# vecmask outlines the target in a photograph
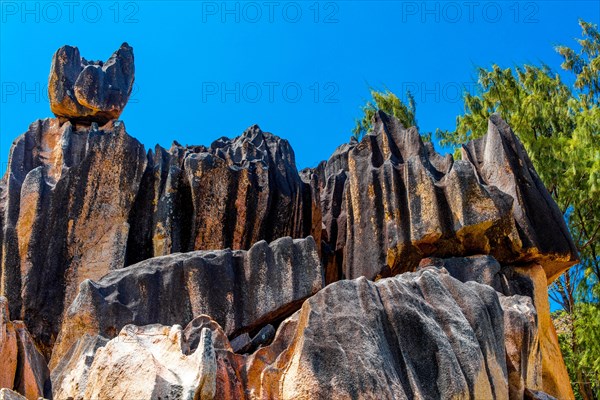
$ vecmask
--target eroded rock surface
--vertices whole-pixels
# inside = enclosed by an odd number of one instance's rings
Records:
[[[0,398],[11,399],[19,399],[22,394],[24,398],[36,400],[41,397],[52,399],[52,392],[50,380],[50,373],[46,361],[36,346],[22,321],[11,321],[6,298],[0,296],[0,389],[4,390],[0,394]]]
[[[133,48],[124,42],[119,49],[105,62],[99,61],[89,61],[81,57],[78,47],[64,46],[57,50],[53,57],[49,79],[48,88],[51,110],[57,117],[76,122],[83,122],[87,123],[96,122],[101,125],[118,118],[126,105],[132,91],[135,76]]]
[[[430,398],[521,399],[525,393],[540,393],[535,386],[540,374],[540,362],[534,311],[530,298],[521,296],[501,297],[490,287],[472,281],[463,283],[451,277],[445,270],[431,267],[374,282],[362,278],[334,283],[307,300],[300,310],[280,324],[273,343],[247,356],[234,354],[223,330],[207,316],[196,318],[182,333],[181,328],[155,325],[140,327],[129,325],[93,357],[86,385],[69,386],[70,392],[61,392],[76,399],[89,398],[102,392],[109,398],[121,398],[124,393],[134,393],[140,398],[170,398],[174,393],[182,398],[265,399],[365,398],[392,399]],[[135,383],[148,382],[143,388]]]
[[[55,390],[55,397],[68,398],[79,400],[95,398],[110,399],[137,398],[142,399],[186,399],[193,400],[206,399],[243,398],[240,376],[233,373],[234,384],[232,393],[227,391],[232,389],[228,384],[228,370],[239,369],[238,365],[230,365],[229,361],[244,360],[241,356],[234,355],[225,334],[218,324],[206,316],[198,316],[184,330],[178,324],[170,327],[156,324],[140,327],[132,325],[125,326],[117,337],[105,343],[94,352],[71,352],[64,358],[77,365],[85,364],[85,368],[61,369],[60,373],[53,373],[53,383]],[[97,340],[88,336],[83,347],[89,347],[92,343],[99,344]],[[81,344],[76,344],[76,348],[83,348]],[[224,397],[228,393],[235,396]]]
[[[184,324],[200,314],[208,314],[222,326],[227,335],[249,332],[263,324],[285,317],[300,307],[302,301],[315,293],[323,287],[323,275],[315,243],[312,237],[294,240],[288,237],[279,239],[269,244],[264,241],[258,242],[247,251],[238,250],[198,251],[154,258],[129,267],[112,272],[96,282],[87,280],[81,284],[79,294],[67,312],[63,326],[52,356],[51,367],[55,366],[77,339],[85,334],[113,337],[127,324],[144,325],[156,323],[167,325]]]
[[[504,313],[504,327],[507,367],[510,399],[522,399],[526,389],[542,390],[542,354],[540,350],[537,319],[537,314],[530,297],[516,295],[508,297],[500,295],[499,299]]]
[[[0,388],[13,388],[14,384],[17,367],[17,353],[18,355],[17,338],[15,330],[10,318],[7,299],[3,297],[0,297]]]
[[[325,183],[321,195],[325,233],[324,237],[329,253],[323,253],[328,274],[349,278],[386,276],[414,269],[421,259],[428,256],[447,257],[474,254],[490,254],[503,264],[534,261],[544,266],[549,282],[577,261],[577,253],[560,213],[535,172],[521,144],[505,122],[495,115],[490,120],[487,134],[483,138],[465,145],[462,160],[453,160],[451,156],[442,157],[435,152],[430,144],[424,144],[415,128],[405,129],[397,119],[378,111],[375,117],[373,132],[366,135],[360,143],[340,146],[325,167]]]
[[[373,283],[362,278],[334,283],[306,301],[301,310],[281,327],[273,344],[250,357],[247,364],[248,390],[251,398],[392,398],[396,399],[427,398],[508,398],[508,387],[503,328],[503,313],[495,291],[489,287],[472,282],[464,284],[435,268],[428,268],[415,273],[407,273]]]
[[[492,256],[481,256],[459,257],[446,259],[430,258],[421,260],[421,269],[432,266],[446,270],[454,277],[463,282],[473,281],[493,287],[499,294],[501,303],[505,311],[505,330],[507,337],[507,358],[511,387],[512,398],[527,397],[528,389],[533,392],[543,390],[543,394],[562,399],[574,399],[568,375],[561,352],[556,331],[551,319],[547,288],[546,271],[538,264],[525,264],[518,266],[501,266]]]
[[[175,142],[168,151],[159,146],[149,152],[115,120],[129,96],[128,46],[124,46],[104,65],[81,60],[75,48],[61,48],[55,56],[50,86],[58,119],[38,121],[13,143],[7,174],[0,182],[0,291],[8,300],[0,299],[0,384],[32,398],[51,394],[46,360],[50,355],[54,398],[300,398],[545,398],[574,398],[549,313],[546,285],[578,259],[561,214],[540,181],[519,141],[500,117],[491,117],[486,136],[464,146],[462,160],[440,156],[413,128],[405,129],[395,118],[377,112],[373,130],[362,141],[341,145],[327,162],[298,173],[290,143],[253,125],[237,139],[220,138],[208,146],[183,146]],[[106,95],[104,83],[117,82],[115,97]],[[26,322],[10,321],[9,314]]]
[[[145,169],[146,161],[144,148],[137,140],[128,135],[122,122],[112,122],[100,128],[95,124],[89,127],[74,126],[68,121],[61,126],[56,118],[36,121],[28,131],[15,140],[11,150],[7,172],[2,181],[7,191],[3,207],[2,245],[0,249],[2,293],[8,298],[11,315],[24,321],[45,354],[49,356],[52,344],[58,332],[64,305],[69,305],[76,295],[80,283],[85,279],[98,279],[110,271],[124,266],[129,227],[128,218]]]
[[[235,139],[220,138],[208,146],[182,146],[176,143],[167,151],[158,145],[149,155],[149,162],[131,219],[132,231],[128,245],[128,265],[152,257],[193,250],[238,249],[249,249],[251,245],[261,240],[271,241],[286,236],[301,238],[312,235],[320,246],[321,224],[318,192],[311,189],[317,184],[309,178],[305,183],[296,170],[294,153],[287,141],[262,130],[255,124]]]

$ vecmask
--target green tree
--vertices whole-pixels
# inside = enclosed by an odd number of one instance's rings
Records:
[[[388,90],[382,92],[371,89],[370,93],[372,98],[366,105],[362,107],[362,111],[363,115],[361,119],[357,119],[355,127],[352,132],[354,137],[359,140],[366,134],[372,130],[372,119],[376,112],[380,110],[396,117],[407,128],[414,126],[418,128],[416,117],[416,103],[414,98],[410,92],[407,92],[407,103],[404,102],[393,93]],[[431,134],[424,134],[424,140],[431,141]]]
[[[442,145],[458,145],[486,134],[488,117],[497,112],[508,122],[527,150],[539,175],[563,213],[580,254],[581,262],[563,275],[551,286],[550,295],[569,315],[570,326],[568,336],[561,340],[577,395],[584,399],[600,398],[600,310],[599,306],[600,294],[600,47],[600,35],[595,25],[580,20],[583,38],[579,40],[579,51],[560,45],[555,49],[563,58],[562,68],[573,74],[575,80],[572,87],[567,84],[547,65],[536,66],[532,65],[503,69],[494,64],[490,69],[478,68],[478,94],[464,94],[465,113],[457,118],[456,131],[439,131],[435,133]]]

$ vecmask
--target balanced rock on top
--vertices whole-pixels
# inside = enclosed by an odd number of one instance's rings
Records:
[[[53,57],[48,86],[50,103],[52,112],[58,117],[80,123],[88,123],[96,122],[102,125],[111,120],[118,118],[126,105],[132,90],[134,79],[134,61],[133,48],[124,42],[119,49],[105,62],[99,61],[89,61],[81,57],[78,47],[64,46],[57,50]]]

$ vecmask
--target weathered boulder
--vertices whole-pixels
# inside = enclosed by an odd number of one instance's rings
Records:
[[[78,339],[61,359],[60,361],[51,372],[51,379],[54,399],[67,399],[72,396],[74,399],[79,391],[84,391],[88,381],[89,371],[96,352],[98,348],[106,346],[109,340],[99,335],[93,336],[85,334]]]
[[[233,354],[227,338],[218,324],[206,316],[198,316],[184,330],[178,325],[170,327],[156,324],[140,327],[132,325],[125,326],[118,336],[99,347],[95,352],[71,352],[65,357],[74,365],[86,366],[84,369],[76,368],[62,370],[60,374],[53,373],[54,398],[70,398],[77,400],[94,398],[111,399],[133,398],[138,399],[209,399],[242,398],[241,377],[232,370],[241,370],[239,363],[244,358]],[[230,389],[228,379],[233,379],[236,396],[227,397]],[[98,340],[88,337],[87,342],[98,344]],[[64,374],[68,374],[69,381],[65,378]],[[234,361],[233,367],[229,361]]]
[[[119,49],[105,62],[99,61],[89,61],[81,57],[78,47],[64,46],[57,50],[53,57],[48,86],[48,92],[52,111],[57,117],[79,123],[83,122],[87,123],[96,122],[101,125],[118,118],[126,105],[132,91],[135,74],[133,48],[124,42]]]
[[[325,184],[321,191],[324,228],[324,261],[328,273],[343,278],[388,276],[415,268],[424,256],[448,257],[472,254],[490,254],[503,264],[520,263],[534,261],[544,266],[549,281],[577,261],[577,253],[560,213],[535,172],[521,144],[505,122],[496,116],[490,117],[488,132],[483,138],[465,145],[462,160],[454,161],[450,155],[443,157],[437,154],[431,145],[423,143],[416,128],[405,129],[398,120],[378,111],[373,119],[373,131],[365,136],[360,143],[341,146],[327,163],[324,174]]]
[[[373,283],[363,278],[331,284],[304,303],[300,311],[281,325],[273,343],[250,356],[246,364],[247,392],[249,398],[373,398],[382,399],[439,398],[508,398],[508,379],[504,346],[503,313],[495,291],[489,287],[472,282],[464,284],[435,268],[427,268],[414,273],[407,273]]]
[[[507,337],[507,360],[512,393],[518,398],[522,398],[529,388],[533,392],[543,390],[543,395],[549,395],[562,399],[573,399],[574,395],[572,391],[569,378],[560,349],[555,328],[550,316],[550,307],[548,297],[546,275],[544,268],[537,264],[524,264],[517,266],[501,266],[492,256],[473,256],[444,259],[428,258],[421,260],[421,269],[432,266],[446,270],[454,277],[463,282],[473,281],[493,287],[499,294],[505,313],[505,330]]]
[[[159,325],[151,325],[143,327],[126,326],[119,335],[105,346],[97,350],[89,372],[88,382],[82,396],[72,396],[81,399],[92,399],[96,398],[111,399],[131,398],[136,399],[213,399],[216,391],[216,361],[212,339],[212,330],[203,329],[197,350],[188,355],[183,353],[182,327],[176,325],[171,328]]]
[[[127,251],[127,264],[131,264],[153,257],[194,250],[235,249],[249,249],[251,245],[261,240],[271,241],[281,237],[289,236],[299,238],[312,235],[320,246],[321,224],[318,190],[311,189],[317,184],[310,176],[305,183],[301,178],[296,168],[293,150],[287,141],[262,130],[256,125],[246,130],[242,135],[233,139],[219,138],[209,148],[202,146],[182,146],[175,142],[168,151],[159,146],[149,153],[148,164],[130,221],[132,228]]]
[[[499,298],[504,314],[504,328],[509,389],[509,398],[514,399],[522,399],[526,389],[542,389],[542,354],[540,350],[537,320],[537,314],[530,297],[516,295],[509,297],[499,294]]]
[[[209,315],[222,326],[227,335],[233,336],[245,332],[250,332],[264,324],[287,316],[299,308],[303,300],[315,293],[323,287],[323,276],[315,243],[312,237],[294,240],[288,237],[276,240],[269,245],[264,241],[258,242],[247,251],[239,250],[197,251],[154,258],[126,268],[112,272],[95,282],[86,279],[80,286],[80,292],[66,313],[61,332],[53,351],[51,367],[55,366],[77,339],[86,333],[93,336],[99,334],[112,339],[126,324],[144,325],[156,323],[167,325],[183,324],[202,314]]]

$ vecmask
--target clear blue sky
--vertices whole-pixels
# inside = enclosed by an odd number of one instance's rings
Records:
[[[105,59],[125,41],[134,47],[136,62],[136,88],[122,116],[129,133],[149,147],[157,143],[167,147],[175,139],[184,144],[208,144],[220,136],[234,137],[253,124],[288,139],[294,146],[298,167],[314,166],[332,153],[336,146],[347,140],[361,106],[367,100],[369,87],[388,88],[400,94],[411,88],[417,100],[417,115],[422,131],[453,128],[462,108],[459,93],[462,87],[473,88],[474,67],[497,63],[503,66],[544,61],[558,70],[560,60],[553,50],[555,44],[573,45],[580,34],[577,18],[599,23],[600,1],[427,1],[247,1],[243,2],[179,1],[59,1],[27,2],[2,0],[0,40],[0,162],[6,162],[11,142],[36,119],[52,116],[48,104],[46,88],[52,53],[63,44],[78,46],[87,59]]]

